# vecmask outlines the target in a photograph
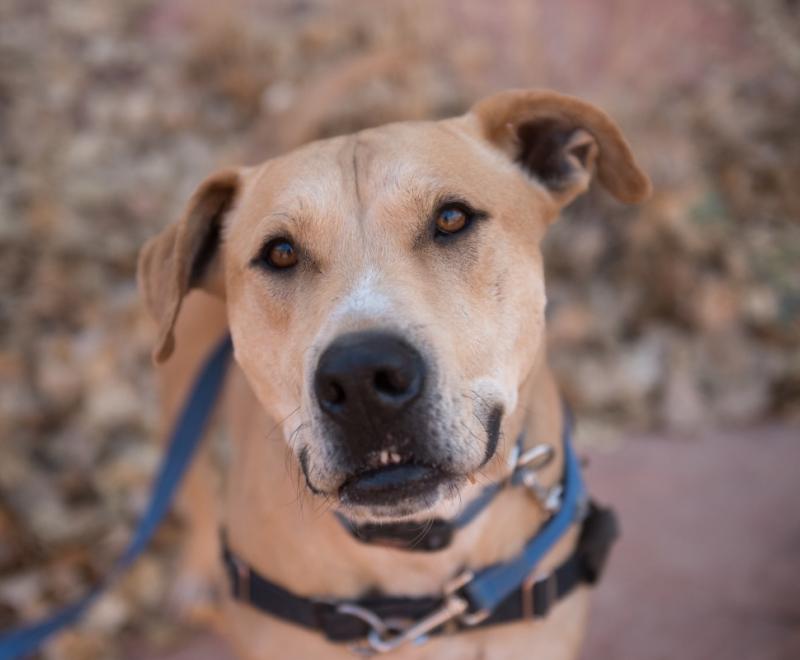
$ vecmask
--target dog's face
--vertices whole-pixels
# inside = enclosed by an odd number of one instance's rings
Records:
[[[433,504],[440,494],[494,458],[503,415],[515,408],[518,384],[530,368],[541,340],[545,300],[538,244],[549,208],[545,193],[530,184],[512,164],[464,132],[456,122],[393,125],[313,144],[253,170],[226,229],[225,277],[230,325],[238,360],[264,406],[284,422],[284,432],[300,463],[309,488],[374,514],[408,512]]]
[[[236,358],[263,406],[280,424],[310,490],[338,501],[353,518],[387,520],[427,513],[497,456],[503,420],[515,410],[520,386],[542,355],[545,298],[540,239],[560,208],[586,189],[593,171],[616,196],[629,202],[646,196],[649,185],[615,126],[597,108],[553,93],[513,92],[488,98],[463,117],[443,121],[396,124],[312,144],[257,167],[219,173],[202,185],[181,221],[145,247],[141,264],[144,293],[163,328],[156,357],[164,359],[172,349],[171,328],[186,290],[200,284],[225,296]]]

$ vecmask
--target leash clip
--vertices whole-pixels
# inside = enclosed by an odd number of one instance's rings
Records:
[[[358,654],[367,656],[391,652],[407,644],[420,644],[427,641],[429,633],[446,624],[456,620],[463,625],[468,627],[476,625],[485,620],[490,614],[489,610],[469,611],[470,604],[466,597],[459,595],[459,591],[474,578],[474,574],[468,570],[461,573],[444,586],[444,603],[431,613],[418,621],[406,626],[401,625],[395,620],[383,619],[373,612],[362,607],[348,603],[340,604],[337,608],[338,612],[355,616],[369,625],[370,629],[366,639],[366,644],[350,647]]]

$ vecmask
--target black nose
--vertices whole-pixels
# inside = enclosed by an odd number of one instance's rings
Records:
[[[369,420],[392,418],[408,408],[419,396],[423,389],[425,377],[425,363],[419,352],[399,337],[390,333],[375,331],[363,331],[340,336],[325,350],[319,361],[315,376],[315,391],[321,409],[339,422],[360,424]]]

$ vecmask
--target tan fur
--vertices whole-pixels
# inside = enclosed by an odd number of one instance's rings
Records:
[[[145,245],[140,262],[140,279],[146,302],[160,326],[155,358],[163,362],[178,346],[175,356],[161,367],[170,416],[198,361],[226,325],[234,338],[236,364],[227,387],[225,425],[232,448],[223,515],[233,549],[261,572],[300,594],[352,598],[372,589],[394,594],[423,595],[437,591],[461,567],[478,567],[513,556],[545,519],[536,504],[521,490],[506,491],[444,551],[428,555],[357,544],[330,514],[341,477],[329,459],[331,449],[317,418],[309,382],[320,353],[333,338],[349,330],[378,327],[399,331],[436,357],[436,388],[441,394],[435,431],[458,448],[460,498],[444,498],[414,517],[451,516],[485,484],[506,474],[508,449],[523,428],[527,443],[550,442],[560,451],[542,477],[555,484],[561,472],[559,396],[544,355],[544,281],[539,242],[562,206],[586,189],[594,169],[610,192],[625,201],[641,201],[649,192],[649,181],[637,166],[618,128],[599,110],[579,100],[544,91],[501,93],[481,102],[468,115],[443,121],[394,124],[312,144],[261,165],[211,176],[194,196],[182,220]],[[397,658],[574,658],[586,623],[586,593],[579,589],[540,623],[526,622],[442,638],[395,653]],[[318,636],[228,600],[224,626],[243,658],[352,658],[346,647],[331,645]],[[555,186],[537,180],[513,161],[517,127],[544,117],[573,129],[562,150],[571,175]],[[423,238],[436,199],[455,193],[491,215],[462,248],[436,246]],[[302,249],[299,270],[287,278],[263,272],[250,263],[267,237],[289,235]],[[485,432],[474,411],[484,396],[501,403],[506,412],[499,452],[478,474]],[[213,260],[193,282],[190,276],[208,226],[222,224],[224,237]],[[189,556],[201,571],[214,539],[201,512],[191,517],[205,530]],[[300,476],[295,457],[301,446],[308,450],[310,478],[329,498],[313,497]],[[575,529],[546,558],[544,569],[560,562],[574,547]],[[224,298],[224,307],[204,294],[190,294],[179,317],[182,300],[192,286],[201,286]],[[190,483],[194,501],[201,501],[202,477]],[[370,511],[350,510],[350,517],[371,519]]]

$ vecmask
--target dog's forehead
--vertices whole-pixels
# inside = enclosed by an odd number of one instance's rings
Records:
[[[487,166],[496,172],[507,165],[500,156],[471,136],[452,120],[434,122],[406,122],[386,125],[352,134],[315,142],[267,162],[257,169],[249,187],[251,205],[287,213],[295,212],[326,216],[339,213],[351,215],[356,207],[364,210],[377,203],[411,201],[452,188],[475,186]]]

